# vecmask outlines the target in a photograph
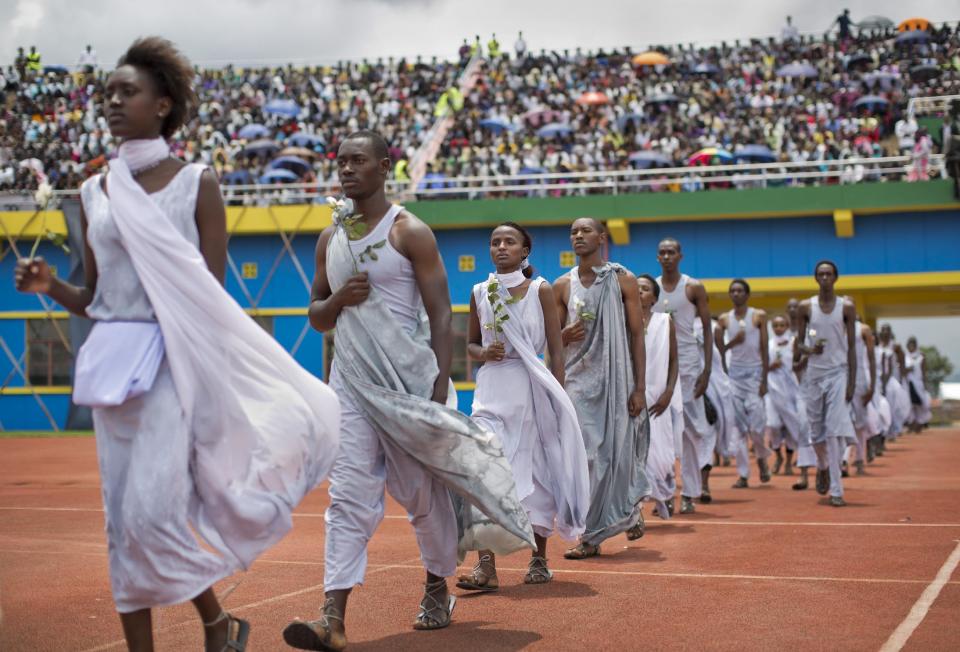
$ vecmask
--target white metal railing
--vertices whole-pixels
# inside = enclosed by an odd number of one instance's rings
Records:
[[[910,99],[907,106],[907,112],[912,118],[918,115],[941,114],[948,112],[950,103],[955,100],[960,100],[960,95],[947,95],[943,96],[935,96],[915,97]]]
[[[538,174],[433,178],[424,180],[416,191],[416,199],[475,198],[504,195],[532,197],[557,195],[618,194],[655,191],[678,183],[684,191],[699,191],[726,184],[736,187],[763,187],[769,185],[811,185],[830,182],[855,183],[901,178],[910,173],[914,162],[911,156],[885,157],[816,161],[759,163],[649,169],[544,173]],[[339,182],[328,181],[315,184],[227,185],[221,188],[227,205],[247,205],[296,204],[324,202],[326,196],[339,194]],[[36,206],[32,193],[0,195],[0,210],[34,210]],[[389,180],[386,188],[389,196],[402,197],[410,189],[406,183]],[[943,154],[933,154],[928,161],[929,170],[942,175],[944,163]],[[78,190],[54,191],[53,207],[62,199],[78,196]]]

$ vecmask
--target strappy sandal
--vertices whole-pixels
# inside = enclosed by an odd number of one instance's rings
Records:
[[[283,634],[284,641],[293,648],[326,652],[342,652],[347,646],[346,636],[333,630],[330,626],[330,620],[336,620],[343,624],[343,616],[333,605],[333,598],[327,598],[322,609],[322,618],[315,621],[296,621],[291,623],[284,629]]]
[[[499,590],[499,584],[492,558],[488,554],[480,557],[471,574],[467,575],[460,575],[455,587],[466,590],[481,592],[494,592]]]
[[[547,560],[543,557],[535,556],[531,558],[528,567],[528,571],[524,578],[524,584],[544,584],[550,582],[553,578],[553,574],[549,569],[547,565]]]
[[[643,537],[645,533],[645,522],[642,513],[640,513],[638,522],[634,526],[627,530],[626,535],[628,540],[631,541],[637,540]]]
[[[220,615],[214,620],[208,623],[203,623],[204,628],[210,628],[216,626],[226,619],[227,623],[227,640],[225,644],[221,649],[221,652],[230,652],[231,650],[240,652],[244,651],[249,637],[250,627],[249,622],[235,618],[225,611],[221,611]]]
[[[568,550],[564,554],[564,558],[574,560],[583,560],[600,554],[600,546],[581,543],[576,546]]]
[[[450,625],[456,602],[456,597],[448,594],[446,604],[441,603],[433,594],[437,589],[446,588],[446,578],[433,583],[426,583],[424,596],[420,604],[420,610],[413,625],[413,629],[424,631],[442,629]]]

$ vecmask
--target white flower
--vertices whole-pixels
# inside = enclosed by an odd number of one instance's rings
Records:
[[[34,195],[35,202],[36,202],[41,210],[46,208],[53,196],[53,189],[51,185],[45,181],[41,181]]]
[[[574,299],[573,305],[575,312],[579,313],[584,308],[585,304],[581,298],[578,297]]]
[[[344,219],[354,214],[355,208],[353,200],[348,198],[338,199],[329,195],[326,199],[326,204],[332,208],[332,219],[335,224],[341,224]]]

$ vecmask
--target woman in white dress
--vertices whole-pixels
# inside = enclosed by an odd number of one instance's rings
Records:
[[[656,279],[648,274],[641,274],[637,279],[645,328],[645,342],[647,354],[646,377],[646,399],[650,415],[650,439],[646,467],[651,486],[651,499],[656,502],[657,515],[664,519],[669,519],[671,511],[669,505],[673,500],[676,491],[675,462],[676,458],[674,425],[671,410],[678,374],[676,332],[671,316],[666,313],[656,313],[652,310],[659,297],[660,289]]]
[[[589,485],[585,450],[574,407],[564,390],[564,358],[560,323],[551,286],[542,277],[532,278],[533,270],[526,261],[533,244],[528,233],[519,225],[509,222],[496,227],[490,237],[490,254],[497,272],[473,287],[470,307],[468,353],[471,359],[484,362],[478,373],[471,418],[500,438],[514,475],[518,498],[528,513],[537,544],[524,580],[528,584],[543,584],[553,579],[546,559],[546,542],[555,530],[566,540],[575,540],[583,533],[589,505]],[[471,573],[459,577],[458,588],[487,592],[499,589],[494,556],[518,549],[491,524],[471,534],[469,548],[479,550],[479,561]],[[545,348],[549,356],[549,372],[542,359]]]
[[[129,650],[153,650],[151,608],[192,600],[203,623],[206,651],[245,650],[250,625],[223,612],[211,586],[250,563],[290,529],[292,508],[325,476],[336,452],[340,405],[332,391],[302,368],[244,312],[222,287],[226,258],[225,213],[216,176],[202,165],[191,165],[172,157],[166,140],[187,121],[195,104],[193,68],[169,41],[154,36],[134,42],[106,82],[104,111],[113,137],[122,142],[108,172],[89,179],[81,190],[85,251],[85,286],[73,286],[53,276],[47,263],[38,258],[19,261],[15,275],[19,291],[45,293],[73,313],[92,318],[96,324],[77,356],[74,401],[92,407],[104,504],[111,589]]]
[[[910,420],[910,427],[913,432],[919,432],[926,428],[932,416],[930,405],[930,396],[926,389],[926,370],[925,357],[918,347],[916,337],[910,337],[907,342],[905,361],[907,386],[912,406]]]

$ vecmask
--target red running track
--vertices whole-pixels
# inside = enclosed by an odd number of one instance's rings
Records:
[[[733,469],[717,468],[711,483],[716,499],[693,514],[666,522],[647,516],[648,534],[636,543],[621,537],[604,544],[602,557],[578,562],[562,560],[565,543],[553,539],[549,553],[556,580],[542,587],[522,585],[525,554],[500,559],[501,592],[495,594],[461,596],[450,629],[417,633],[410,628],[421,592],[422,572],[412,531],[395,502],[370,545],[370,568],[366,584],[354,592],[347,619],[350,650],[579,650],[583,649],[718,650],[879,650],[959,650],[960,641],[960,574],[949,567],[960,555],[960,431],[941,429],[904,437],[868,468],[868,475],[847,480],[848,507],[836,510],[811,490],[796,493],[788,488],[797,477],[777,476],[767,485],[732,491]],[[94,440],[80,439],[0,439],[0,651],[123,650],[122,633],[111,602]],[[252,623],[251,650],[284,650],[280,630],[292,617],[315,618],[322,599],[324,489],[316,490],[297,511],[294,531],[243,575],[221,583],[220,591],[242,580],[225,605]],[[202,630],[189,604],[154,613],[159,650],[202,649]]]

